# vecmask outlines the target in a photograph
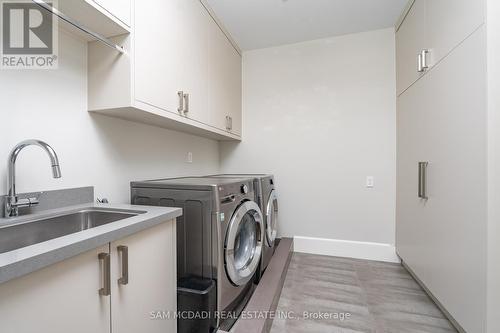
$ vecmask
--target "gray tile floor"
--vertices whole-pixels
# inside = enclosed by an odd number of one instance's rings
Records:
[[[441,333],[457,332],[433,302],[401,265],[352,259],[331,257],[294,253],[289,268],[277,311],[283,315],[288,314],[290,318],[275,318],[270,333],[323,333],[327,332],[340,333],[368,332],[373,333]],[[304,312],[313,314],[326,313],[322,318],[304,319]]]

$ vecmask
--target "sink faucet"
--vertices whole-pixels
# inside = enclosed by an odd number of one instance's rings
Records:
[[[45,150],[49,156],[53,175],[54,178],[61,178],[61,172],[57,155],[52,147],[43,141],[37,140],[25,140],[16,145],[11,152],[8,159],[8,178],[7,182],[8,188],[8,194],[5,203],[5,216],[8,217],[19,216],[19,208],[26,207],[30,207],[38,204],[39,203],[37,198],[18,199],[16,192],[15,179],[15,163],[20,152],[26,147],[32,145],[38,146]]]

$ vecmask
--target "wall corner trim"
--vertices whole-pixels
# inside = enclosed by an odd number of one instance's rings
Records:
[[[390,244],[366,242],[343,240],[318,238],[298,236],[294,236],[294,252],[341,257],[345,257],[359,259],[397,263],[401,262],[398,256],[397,257],[395,246]]]

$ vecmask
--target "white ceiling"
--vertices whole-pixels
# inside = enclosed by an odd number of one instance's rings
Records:
[[[293,43],[327,37],[391,27],[395,25],[408,0],[207,0],[217,16],[232,36],[242,50],[248,50]]]

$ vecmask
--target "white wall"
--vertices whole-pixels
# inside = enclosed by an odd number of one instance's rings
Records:
[[[488,151],[488,162],[489,184],[488,193],[489,197],[488,208],[488,263],[487,278],[488,282],[487,287],[488,302],[487,321],[487,333],[494,333],[500,332],[500,316],[497,315],[500,311],[500,204],[500,144],[500,3],[496,0],[488,0],[487,4],[488,8],[487,16],[488,68],[488,138],[489,142]]]
[[[299,236],[393,244],[395,237],[395,115],[395,37],[393,28],[245,52],[243,58],[243,130],[244,140],[241,144],[221,143],[221,169],[226,172],[267,172],[275,174],[280,197],[280,226],[282,235]],[[365,187],[366,176],[375,176],[375,186],[372,190]]]
[[[90,115],[87,111],[87,93],[86,44],[61,31],[59,35],[59,69],[50,71],[45,70],[29,71],[0,71],[1,128],[0,141],[0,193],[6,193],[6,165],[8,153],[17,142],[30,138],[38,138],[51,144],[59,155],[63,178],[58,180],[52,179],[48,156],[37,147],[29,148],[22,152],[17,163],[17,188],[19,192],[65,188],[92,185],[96,185],[96,195],[107,197],[113,202],[129,202],[129,181],[134,180],[194,174],[213,173],[219,171],[219,149],[218,142],[181,133],[97,115]],[[188,151],[193,152],[193,164],[184,163]]]

